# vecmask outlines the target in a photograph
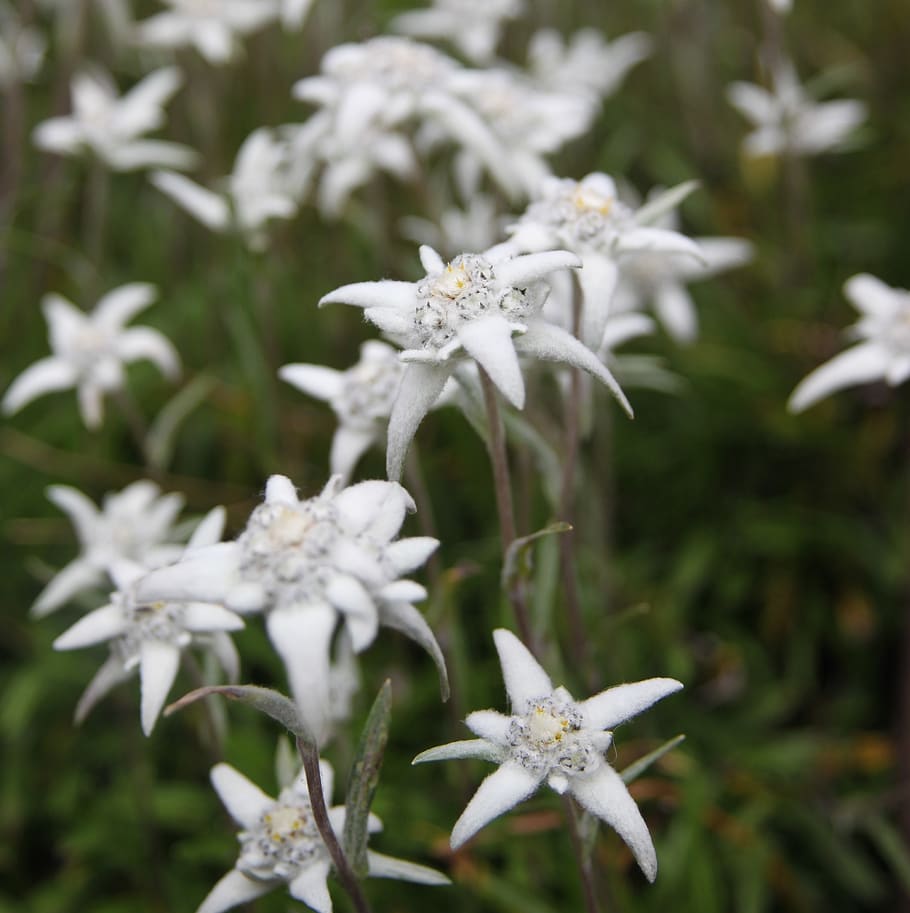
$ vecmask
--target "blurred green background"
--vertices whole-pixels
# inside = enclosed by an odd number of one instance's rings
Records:
[[[579,177],[594,169],[625,176],[641,190],[697,177],[703,188],[682,206],[688,233],[749,237],[758,251],[753,265],[695,287],[701,322],[700,340],[682,349],[659,334],[628,349],[659,354],[681,383],[675,395],[633,389],[634,423],[599,398],[597,431],[580,452],[583,506],[575,543],[594,681],[562,657],[568,638],[552,539],[536,550],[535,612],[553,633],[549,667],[578,696],[616,682],[671,674],[687,688],[617,734],[619,768],[681,731],[688,740],[632,787],[657,845],[661,874],[648,887],[618,837],[604,829],[594,849],[605,911],[893,911],[910,889],[910,858],[900,825],[910,810],[899,745],[910,743],[910,714],[901,718],[899,695],[910,673],[905,643],[910,611],[910,406],[905,390],[872,385],[839,394],[796,419],[784,411],[794,383],[844,344],[840,331],[854,319],[840,287],[854,273],[871,272],[893,286],[910,287],[910,76],[910,12],[905,1],[797,0],[782,37],[803,77],[833,68],[832,92],[865,100],[871,112],[856,151],[808,161],[806,206],[794,215],[775,163],[743,161],[737,147],[747,127],[723,97],[729,81],[759,78],[760,4],[689,0],[609,4],[531,1],[532,13],[508,32],[503,53],[521,61],[529,34],[541,24],[652,33],[656,51],[606,104],[594,130],[554,161],[555,173]],[[88,307],[100,292],[134,279],[157,283],[161,299],[139,322],[159,327],[176,343],[189,378],[211,378],[210,393],[182,426],[162,488],[184,492],[192,515],[224,502],[236,533],[270,473],[287,473],[306,494],[323,485],[334,419],[329,409],[277,381],[275,369],[289,361],[352,365],[359,342],[373,334],[354,309],[315,310],[316,299],[339,284],[383,276],[418,277],[416,254],[376,218],[420,212],[417,193],[383,178],[357,195],[372,221],[325,224],[310,207],[277,233],[269,253],[257,256],[195,224],[137,174],[114,176],[101,258],[87,258],[86,165],[37,153],[23,140],[23,171],[0,240],[0,387],[48,350],[39,299],[53,289]],[[105,654],[104,648],[56,655],[50,643],[79,616],[72,606],[37,624],[26,613],[43,580],[76,554],[71,529],[43,495],[52,482],[75,485],[96,499],[143,475],[140,457],[113,409],[99,434],[81,428],[71,392],[46,396],[0,426],[4,597],[0,625],[0,906],[3,913],[192,911],[235,858],[234,829],[206,781],[212,758],[200,745],[198,707],[161,722],[148,741],[139,732],[135,682],[114,692],[78,730],[70,721],[77,696]],[[581,895],[557,797],[547,791],[494,824],[457,855],[448,851],[448,830],[485,773],[480,761],[410,768],[417,751],[467,734],[459,720],[473,708],[506,706],[490,631],[512,620],[498,593],[499,545],[484,447],[457,410],[442,410],[427,419],[416,437],[439,534],[444,572],[426,609],[450,662],[456,697],[442,708],[431,662],[401,636],[385,631],[362,659],[363,683],[351,729],[330,751],[342,785],[359,724],[384,677],[394,682],[392,731],[375,809],[388,825],[374,848],[442,867],[456,883],[442,890],[374,880],[366,888],[376,911],[560,911],[581,908]],[[316,71],[321,54],[335,42],[372,37],[404,3],[320,0],[302,37],[269,30],[247,41],[245,59],[217,72],[188,56],[181,61],[215,104],[203,112],[193,83],[171,103],[168,136],[204,150],[203,180],[227,173],[239,142],[256,126],[302,119],[307,109],[288,99],[291,82]],[[243,708],[231,707],[227,759],[274,795],[275,728]],[[26,128],[67,108],[67,62],[53,45],[39,80],[25,89]],[[280,666],[255,621],[236,638],[248,681],[281,685]],[[92,19],[81,58],[106,61],[124,86],[144,72],[132,55],[116,57]],[[130,368],[130,385],[145,415],[153,416],[173,393],[150,367]],[[521,489],[527,532],[553,519],[544,500]],[[541,380],[540,419],[554,423],[552,386]],[[281,890],[254,906],[265,913],[294,906]],[[361,466],[362,477],[381,477],[382,455],[374,451]]]

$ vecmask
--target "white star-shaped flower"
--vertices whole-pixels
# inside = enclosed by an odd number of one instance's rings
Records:
[[[237,231],[253,250],[263,250],[267,242],[266,224],[273,219],[291,219],[297,211],[297,204],[290,191],[287,172],[287,148],[266,127],[254,131],[244,142],[238,152],[232,173],[223,180],[224,192],[218,193],[201,186],[184,176],[172,172],[156,171],[149,177],[153,184],[209,229],[219,232]]]
[[[866,104],[856,100],[813,101],[798,80],[795,70],[791,63],[786,62],[773,72],[773,87],[771,91],[750,82],[734,82],[728,87],[727,94],[730,103],[753,124],[754,130],[743,141],[743,151],[752,157],[776,155],[788,152],[795,155],[814,155],[837,150],[843,147],[853,132],[866,118]]]
[[[42,149],[62,155],[80,155],[88,151],[115,172],[157,167],[184,169],[192,167],[197,157],[193,150],[183,145],[161,140],[145,139],[144,134],[158,129],[165,124],[164,106],[181,85],[182,78],[178,69],[171,67],[158,70],[148,75],[121,98],[111,77],[100,69],[78,73],[73,77],[71,87],[73,111],[71,115],[51,118],[38,124],[33,135],[35,143]]]
[[[393,29],[418,38],[448,39],[459,51],[475,64],[488,64],[493,60],[505,21],[518,18],[524,11],[525,7],[523,0],[434,0],[430,8],[405,12],[394,18],[391,24]]]
[[[513,715],[505,715],[490,709],[469,714],[465,723],[479,738],[436,747],[419,754],[412,763],[458,758],[478,758],[498,762],[499,768],[485,779],[454,826],[451,837],[452,849],[459,847],[492,820],[533,795],[544,782],[560,794],[569,792],[586,810],[612,827],[630,848],[645,876],[652,882],[657,874],[657,858],[647,826],[619,774],[606,761],[605,754],[613,740],[612,729],[683,687],[679,681],[661,677],[614,687],[577,703],[563,686],[554,689],[550,678],[522,643],[506,629],[493,632]]]
[[[78,489],[63,485],[50,486],[47,491],[48,499],[68,515],[75,529],[81,549],[79,556],[59,571],[37,598],[31,609],[33,617],[44,617],[60,607],[80,592],[103,583],[109,568],[120,562],[129,561],[151,568],[162,566],[176,560],[184,549],[174,541],[173,524],[183,505],[183,496],[175,493],[162,495],[157,484],[147,480],[140,480],[129,485],[120,492],[111,492],[105,495],[100,509]]]
[[[426,590],[415,582],[399,578],[419,568],[439,545],[438,540],[422,536],[395,541],[407,511],[415,509],[412,499],[399,484],[372,480],[343,489],[340,477],[334,476],[318,496],[300,502],[290,479],[275,474],[267,483],[264,503],[255,509],[237,541],[195,550],[174,566],[151,572],[138,585],[138,596],[144,603],[162,600],[215,602],[242,613],[264,612],[269,639],[285,663],[292,692],[304,719],[320,741],[328,737],[330,720],[330,655],[332,639],[339,624],[345,629],[357,654],[372,644],[380,624],[400,630],[428,651],[436,663],[445,689],[445,662],[430,627],[413,603],[426,598]]]
[[[136,39],[140,44],[153,47],[178,48],[193,46],[210,63],[218,65],[230,62],[237,54],[240,46],[238,39],[255,31],[274,20],[280,11],[274,0],[161,0],[169,9],[140,22],[136,28]]]
[[[80,413],[86,428],[97,429],[103,421],[103,394],[122,388],[125,384],[125,364],[144,359],[152,361],[167,378],[176,379],[180,371],[179,358],[171,343],[159,332],[148,327],[124,327],[126,323],[152,303],[156,295],[155,286],[143,283],[131,283],[112,290],[101,298],[92,312],[87,314],[59,294],[49,294],[42,300],[42,307],[48,326],[49,340],[53,355],[39,360],[19,375],[9,387],[2,401],[2,409],[7,415],[15,413],[33,400],[49,392],[76,388]]]
[[[418,282],[384,281],[357,283],[341,287],[323,297],[319,304],[344,303],[365,308],[365,316],[405,349],[400,356],[407,364],[389,422],[387,461],[388,478],[399,479],[407,449],[421,421],[437,399],[462,358],[472,357],[487,373],[495,385],[516,408],[524,408],[525,389],[518,354],[577,366],[601,380],[631,416],[631,408],[612,375],[589,349],[571,335],[540,316],[549,288],[540,280],[555,271],[580,265],[578,257],[566,251],[552,251],[516,257],[503,247],[480,254],[462,254],[446,264],[433,249],[423,245],[419,252],[426,276]]]
[[[304,772],[300,773],[291,785],[282,789],[277,799],[273,799],[230,765],[221,762],[210,771],[212,784],[229,813],[243,829],[239,833],[240,852],[235,867],[220,880],[198,908],[197,913],[221,913],[239,904],[251,901],[279,886],[286,885],[291,896],[319,913],[332,913],[332,904],[327,882],[331,867],[329,854],[315,823]],[[449,879],[436,870],[404,860],[367,850],[369,876],[393,878],[429,885],[448,885]],[[344,829],[345,806],[330,807],[334,776],[330,764],[320,760],[320,771],[324,796],[332,829],[340,835]],[[368,827],[371,834],[382,829],[381,820],[370,814]]]
[[[910,291],[890,287],[870,274],[860,274],[848,279],[843,292],[860,314],[860,320],[851,328],[850,335],[860,341],[817,368],[801,381],[790,397],[788,408],[793,412],[801,412],[826,396],[846,387],[882,380],[895,387],[910,378]]]
[[[697,244],[679,232],[651,225],[653,210],[646,206],[638,210],[620,201],[614,180],[604,173],[593,173],[580,180],[549,178],[540,185],[538,197],[510,230],[512,234],[510,243],[514,249],[535,251],[561,247],[574,252],[581,258],[582,268],[578,274],[583,300],[580,337],[591,348],[600,345],[619,273],[620,262],[644,254],[654,257],[662,255],[685,256],[699,261],[703,259]]]
[[[244,623],[238,616],[219,605],[196,602],[143,602],[136,597],[135,584],[146,572],[146,568],[130,562],[119,562],[109,569],[118,590],[111,593],[109,603],[89,613],[54,641],[56,650],[77,649],[109,641],[111,652],[82,695],[76,708],[76,721],[81,722],[99,700],[138,669],[141,682],[141,725],[146,736],[151,733],[178,671],[182,653],[191,646],[210,649],[220,661],[230,679],[236,679],[239,664],[236,651],[226,632],[241,629]],[[187,546],[187,551],[209,545],[220,538],[225,516],[223,508],[215,508],[200,524]]]

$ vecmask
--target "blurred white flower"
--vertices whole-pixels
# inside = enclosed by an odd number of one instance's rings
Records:
[[[468,250],[486,250],[500,241],[504,235],[505,221],[500,214],[496,199],[480,192],[470,196],[465,209],[450,206],[441,212],[437,223],[428,219],[412,216],[403,217],[399,223],[403,235],[418,244],[428,244],[444,255],[455,256],[458,252]]]
[[[158,70],[148,75],[121,97],[109,75],[98,68],[74,74],[71,85],[73,113],[69,116],[54,117],[38,124],[33,134],[34,142],[42,149],[62,155],[80,155],[88,151],[114,171],[127,171],[153,167],[184,169],[194,166],[197,156],[193,150],[183,145],[166,141],[141,138],[144,134],[158,129],[165,124],[164,107],[181,85],[182,78],[178,69],[171,67]]]
[[[728,99],[753,126],[755,130],[743,139],[743,151],[751,157],[777,155],[787,152],[796,155],[814,155],[837,150],[844,147],[851,134],[866,118],[866,105],[857,100],[813,101],[799,81],[791,63],[786,62],[772,73],[773,87],[771,91],[749,82],[734,82],[727,89]]]
[[[578,276],[583,301],[580,338],[593,349],[600,345],[619,274],[620,262],[628,263],[631,258],[647,253],[655,263],[658,256],[685,257],[699,261],[703,257],[697,244],[679,232],[650,225],[678,200],[686,185],[669,191],[646,206],[636,210],[621,201],[613,178],[603,173],[593,173],[580,180],[548,178],[540,185],[537,198],[510,230],[512,235],[510,243],[514,249],[535,251],[563,247],[578,254],[583,264]]]
[[[608,42],[599,30],[587,28],[576,32],[567,40],[554,29],[542,29],[534,33],[529,44],[528,61],[530,73],[542,88],[552,91],[570,92],[587,91],[599,98],[605,98],[617,90],[630,69],[651,55],[652,41],[647,34],[640,32],[630,33]]]
[[[42,306],[48,326],[50,346],[54,354],[31,365],[12,382],[2,401],[2,409],[7,414],[13,414],[33,400],[47,393],[76,387],[80,416],[88,428],[96,430],[103,422],[103,394],[125,387],[124,365],[140,359],[151,360],[167,378],[176,379],[180,370],[179,358],[171,343],[159,332],[148,327],[125,328],[126,323],[151,304],[156,295],[156,287],[145,283],[131,283],[112,290],[101,298],[92,312],[87,314],[58,294],[50,293],[43,298]]]
[[[563,686],[554,689],[550,678],[522,643],[509,631],[499,628],[493,634],[513,715],[508,716],[489,709],[468,714],[466,725],[480,738],[434,747],[417,756],[413,763],[458,758],[478,758],[498,762],[499,768],[485,779],[454,826],[450,841],[455,850],[491,821],[535,793],[544,781],[560,795],[568,791],[586,810],[612,827],[629,847],[648,881],[655,881],[658,863],[648,828],[619,774],[606,761],[605,754],[613,742],[612,729],[683,687],[679,681],[662,677],[614,687],[577,703]]]
[[[821,399],[845,387],[882,380],[895,387],[910,378],[910,291],[890,287],[870,274],[860,274],[848,279],[843,292],[860,314],[860,320],[851,328],[850,335],[858,343],[817,368],[801,381],[791,396],[788,405],[790,412],[801,412]]]
[[[138,669],[141,683],[141,725],[146,736],[150,735],[178,671],[182,653],[191,646],[210,649],[222,664],[229,678],[236,680],[238,661],[236,651],[226,632],[242,629],[244,623],[238,616],[218,605],[195,602],[166,602],[144,603],[136,599],[134,585],[147,571],[143,566],[129,562],[118,562],[109,569],[117,589],[111,594],[109,603],[87,614],[54,641],[56,650],[78,649],[109,641],[111,652],[80,698],[75,714],[76,722],[81,722],[99,700]],[[214,509],[200,524],[187,546],[187,550],[210,545],[220,539],[224,521],[224,508]]]
[[[285,29],[296,30],[302,28],[309,14],[315,0],[281,0],[281,20],[282,24]]]
[[[319,304],[343,303],[365,308],[365,316],[405,349],[400,356],[407,364],[390,419],[388,434],[387,471],[392,480],[400,477],[406,452],[417,428],[463,357],[472,358],[482,367],[505,397],[517,408],[524,408],[525,388],[518,358],[519,353],[542,359],[563,362],[581,368],[603,381],[630,415],[632,410],[612,375],[589,349],[568,333],[544,319],[540,314],[549,290],[542,278],[555,271],[580,265],[578,257],[564,250],[513,257],[506,249],[494,249],[484,254],[462,254],[446,264],[432,248],[422,245],[419,256],[427,275],[419,282],[384,281],[356,283],[342,287],[324,296]]]
[[[250,134],[239,149],[232,173],[224,179],[224,191],[219,193],[200,186],[184,176],[172,172],[156,171],[149,176],[152,183],[209,229],[219,232],[237,231],[253,250],[263,250],[267,243],[267,224],[271,219],[292,219],[298,208],[289,189],[287,167],[287,148],[266,128],[260,128]]]
[[[236,612],[265,612],[269,639],[285,663],[292,691],[302,715],[318,739],[324,740],[330,733],[330,647],[339,622],[350,637],[354,651],[359,653],[373,642],[380,624],[395,628],[422,645],[437,663],[444,692],[446,686],[444,658],[428,624],[412,603],[425,599],[427,590],[412,581],[399,578],[422,565],[439,544],[434,538],[418,537],[395,541],[407,510],[414,510],[413,500],[399,484],[373,480],[342,489],[339,476],[333,477],[318,496],[299,502],[294,486],[287,477],[275,475],[266,483],[265,502],[254,510],[243,533],[236,541],[196,550],[171,567],[152,572],[138,583],[138,596],[144,603],[161,600],[217,602]]]
[[[84,590],[101,585],[105,580],[109,568],[120,561],[131,561],[149,568],[165,565],[177,559],[184,547],[176,544],[173,523],[183,504],[183,496],[175,493],[162,495],[157,484],[147,480],[140,480],[129,485],[120,492],[110,492],[105,495],[100,509],[84,494],[75,488],[63,485],[50,486],[47,490],[48,499],[66,513],[73,525],[80,545],[80,555],[61,569],[47,585],[33,604],[31,612],[34,617],[45,617]]]
[[[476,64],[489,64],[493,59],[505,22],[519,17],[525,10],[524,0],[434,0],[430,8],[410,11],[400,14],[391,21],[392,29],[417,38],[435,38],[449,40],[459,51]]]
[[[0,5],[0,88],[6,88],[18,83],[29,82],[39,71],[44,59],[46,48],[46,40],[39,30],[24,23],[5,0]]]
[[[331,868],[330,857],[314,820],[305,774],[301,772],[291,785],[281,790],[277,800],[271,798],[229,764],[220,763],[211,770],[212,784],[229,813],[242,828],[238,835],[240,851],[235,867],[220,879],[195,913],[219,913],[259,897],[280,885],[286,885],[291,896],[319,913],[332,913],[332,903],[327,883]],[[367,850],[368,874],[375,877],[395,878],[430,885],[449,884],[447,877],[430,868]],[[344,806],[330,807],[334,776],[331,766],[326,761],[319,761],[324,798],[333,831],[340,835],[343,831],[346,810]],[[382,824],[375,815],[370,815],[368,825],[370,834],[382,829]]]
[[[226,63],[236,56],[240,47],[238,38],[250,34],[274,20],[280,11],[275,0],[160,0],[170,8],[136,24],[136,39],[140,44],[154,47],[177,48],[192,46],[210,63],[218,65]]]

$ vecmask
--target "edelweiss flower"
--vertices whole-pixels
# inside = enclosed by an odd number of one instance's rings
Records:
[[[413,216],[403,217],[399,223],[402,235],[419,244],[426,243],[444,255],[454,256],[462,250],[487,250],[502,239],[504,223],[494,198],[480,192],[470,197],[464,209],[452,206],[442,209],[437,221]]]
[[[157,47],[178,48],[192,45],[212,64],[224,64],[236,56],[239,46],[238,37],[252,33],[275,19],[279,9],[273,0],[162,0],[170,9],[155,15],[138,24],[136,37],[140,44]]]
[[[615,92],[630,69],[650,55],[652,48],[651,38],[643,32],[628,33],[608,43],[599,30],[587,28],[576,32],[567,40],[555,29],[542,29],[534,33],[529,44],[528,55],[529,67],[534,78],[545,89],[564,92],[587,91],[602,99]]]
[[[866,107],[862,102],[854,100],[840,100],[818,103],[813,101],[799,82],[792,64],[788,62],[773,72],[773,91],[748,82],[735,82],[727,88],[728,99],[756,128],[742,141],[745,154],[752,156],[778,155],[787,152],[796,155],[814,155],[842,148],[849,136],[866,118]]]
[[[683,687],[680,682],[662,677],[614,687],[577,703],[564,687],[553,688],[552,681],[523,644],[507,630],[497,629],[493,633],[513,714],[509,716],[490,710],[471,712],[465,723],[480,738],[434,747],[417,756],[413,763],[458,758],[478,758],[498,762],[500,768],[485,779],[454,826],[451,837],[452,849],[459,847],[492,820],[535,793],[544,781],[560,795],[568,791],[585,809],[614,828],[630,848],[645,876],[652,882],[657,874],[657,858],[646,824],[622,780],[604,757],[613,740],[611,729]]]
[[[176,378],[180,369],[178,356],[170,342],[159,332],[147,327],[124,328],[124,324],[151,304],[156,294],[155,286],[143,283],[131,283],[114,289],[103,296],[89,315],[58,294],[47,294],[41,303],[48,325],[50,346],[54,354],[31,365],[13,381],[2,400],[2,409],[7,414],[13,414],[30,402],[46,393],[75,387],[83,423],[91,430],[99,427],[103,418],[103,394],[125,386],[124,365],[140,359],[150,359],[168,378]]]
[[[333,439],[330,458],[330,471],[348,481],[359,459],[370,446],[384,438],[388,422],[401,380],[404,368],[395,349],[380,341],[367,341],[360,347],[361,359],[355,366],[343,372],[317,365],[301,364],[286,365],[279,370],[280,377],[305,393],[330,403],[338,418],[339,426]]]
[[[492,61],[505,21],[518,18],[524,11],[524,0],[433,0],[432,8],[405,12],[394,18],[391,24],[393,29],[418,38],[437,38],[450,40],[467,58],[478,64],[486,64]]]
[[[851,336],[860,341],[811,372],[796,388],[790,398],[788,408],[793,412],[801,412],[819,400],[845,387],[881,380],[895,387],[910,378],[910,291],[890,287],[869,274],[859,274],[848,280],[844,287],[845,295],[860,313],[860,319],[851,330]]]
[[[221,913],[239,904],[251,901],[281,885],[287,885],[291,896],[319,913],[332,913],[332,904],[327,884],[331,868],[330,856],[314,821],[305,775],[302,771],[291,786],[282,789],[277,800],[272,799],[229,764],[220,763],[211,770],[212,784],[229,813],[243,829],[239,833],[240,853],[235,867],[220,880],[198,908],[197,913]],[[370,876],[392,878],[430,885],[449,884],[447,877],[430,868],[368,850],[367,855]],[[320,761],[320,770],[326,806],[331,804],[333,773],[327,762]],[[343,831],[346,810],[343,805],[327,808],[332,829],[339,834]],[[370,815],[369,830],[374,833],[382,828],[378,817]]]
[[[698,245],[678,232],[650,226],[647,222],[657,218],[653,213],[662,209],[659,200],[637,211],[620,201],[612,178],[602,173],[593,173],[580,180],[549,178],[541,185],[539,197],[512,228],[511,244],[515,249],[535,251],[563,247],[579,255],[583,264],[578,276],[583,298],[581,338],[590,347],[600,346],[612,296],[618,278],[619,260],[647,253],[653,257],[659,255],[684,255],[700,260],[702,256]],[[678,191],[670,190],[665,196],[675,195]]]
[[[137,599],[134,584],[147,572],[143,566],[122,561],[111,568],[111,574],[118,589],[112,593],[108,604],[89,613],[55,640],[54,649],[70,650],[110,641],[111,655],[95,675],[77,704],[76,721],[80,723],[99,700],[138,668],[141,681],[141,720],[143,732],[150,735],[177,673],[182,653],[192,645],[212,649],[230,678],[236,679],[238,664],[237,654],[226,632],[243,628],[243,620],[221,606],[199,602],[162,602],[146,603]],[[200,524],[187,546],[187,550],[209,545],[219,539],[224,521],[224,508],[216,508]]]
[[[424,536],[393,541],[414,501],[399,484],[372,480],[342,489],[340,477],[334,476],[318,496],[300,502],[290,479],[274,474],[267,483],[264,503],[254,510],[242,535],[235,541],[192,551],[178,564],[149,573],[138,585],[138,598],[147,603],[161,600],[217,602],[238,613],[264,612],[270,640],[285,663],[294,697],[303,717],[319,740],[327,738],[328,728],[330,646],[339,621],[350,636],[353,649],[359,653],[373,642],[380,624],[400,630],[427,650],[437,664],[445,689],[445,663],[428,623],[412,604],[427,597],[424,587],[399,577],[418,568],[438,546],[438,541]]]
[[[47,585],[30,609],[34,617],[45,617],[82,591],[102,584],[110,567],[127,560],[151,568],[161,566],[177,559],[184,548],[174,542],[173,523],[183,504],[183,497],[179,494],[161,495],[158,485],[148,480],[140,480],[129,485],[120,492],[106,494],[100,509],[79,490],[65,485],[50,486],[47,491],[49,500],[69,515],[81,547],[80,555],[64,567]]]
[[[225,180],[225,193],[217,193],[202,187],[184,176],[170,172],[156,171],[149,177],[154,185],[211,230],[223,232],[233,229],[243,236],[253,250],[262,250],[267,243],[266,226],[270,219],[290,219],[296,214],[297,206],[289,190],[287,174],[287,152],[284,144],[276,140],[267,128],[259,128],[245,140],[237,154],[233,171]]]
[[[30,81],[39,71],[43,61],[46,49],[46,42],[44,37],[39,31],[24,24],[7,3],[3,1],[0,5],[0,87],[9,87],[16,84]]]
[[[323,297],[319,304],[344,303],[365,308],[365,316],[404,347],[401,357],[407,364],[391,415],[388,432],[387,470],[391,479],[400,477],[406,451],[418,426],[456,368],[459,356],[474,358],[508,400],[519,409],[523,408],[525,389],[517,354],[522,353],[541,359],[559,361],[579,367],[603,381],[630,415],[632,411],[614,378],[591,351],[567,332],[549,323],[540,314],[549,289],[539,280],[557,270],[580,265],[577,256],[563,250],[502,259],[509,252],[495,249],[484,254],[461,254],[446,265],[433,249],[423,245],[419,254],[427,275],[417,283],[386,280],[357,283],[341,287]]]
[[[188,147],[167,141],[143,139],[143,134],[159,129],[165,122],[164,106],[181,85],[181,74],[175,67],[158,70],[148,75],[131,90],[120,98],[110,76],[99,69],[75,74],[71,85],[73,112],[71,116],[55,117],[38,124],[34,132],[34,141],[40,148],[62,155],[79,155],[88,150],[107,166],[116,171],[127,171],[152,167],[183,169],[193,166],[197,154]]]

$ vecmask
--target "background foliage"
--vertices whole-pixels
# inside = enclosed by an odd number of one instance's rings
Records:
[[[910,410],[904,391],[871,386],[835,396],[797,419],[784,411],[796,380],[839,349],[852,312],[840,293],[845,278],[864,270],[909,287],[910,18],[904,1],[797,0],[784,36],[803,76],[834,67],[836,88],[868,102],[871,114],[857,151],[810,162],[806,206],[796,213],[772,162],[748,163],[737,152],[745,127],[722,94],[730,80],[756,78],[760,6],[695,0],[609,4],[542,2],[507,36],[505,51],[519,57],[534,26],[597,26],[611,36],[641,28],[656,37],[655,53],[607,104],[594,132],[568,149],[553,170],[577,177],[596,169],[624,175],[640,188],[700,177],[704,188],[682,207],[689,233],[748,236],[758,246],[755,264],[695,289],[703,330],[689,349],[648,338],[634,348],[660,354],[681,383],[675,395],[633,389],[637,418],[629,424],[603,399],[597,405],[610,419],[581,450],[584,510],[577,535],[580,583],[597,686],[663,674],[680,678],[687,689],[618,734],[618,767],[681,731],[688,740],[632,788],[657,842],[661,871],[655,887],[646,886],[615,834],[601,833],[595,850],[599,875],[619,911],[891,910],[910,885],[910,861],[897,825],[908,786],[897,781],[898,695],[908,599]],[[395,219],[420,207],[414,190],[387,182],[359,195],[365,219],[330,225],[306,208],[261,257],[202,230],[138,175],[116,175],[100,257],[85,252],[92,226],[83,165],[28,149],[12,216],[0,229],[2,386],[47,349],[38,301],[50,289],[87,304],[105,289],[136,279],[157,283],[161,297],[146,319],[176,341],[190,380],[206,378],[208,393],[181,428],[162,487],[184,492],[194,514],[225,502],[236,532],[271,472],[287,473],[308,494],[324,483],[333,415],[276,379],[278,365],[301,361],[348,367],[368,330],[352,309],[316,311],[316,299],[342,283],[385,276],[417,277],[416,251],[391,231]],[[139,456],[116,415],[91,436],[63,394],[45,397],[0,428],[4,596],[0,625],[0,912],[21,913],[191,911],[234,858],[234,832],[206,779],[212,758],[199,747],[199,708],[162,722],[148,741],[137,727],[135,686],[119,689],[77,730],[70,723],[75,699],[99,661],[94,651],[55,655],[49,645],[75,618],[72,608],[36,624],[26,614],[42,580],[74,554],[71,530],[43,495],[48,483],[74,484],[96,498],[142,475]],[[448,830],[485,769],[478,761],[410,769],[418,750],[464,735],[459,721],[470,708],[505,705],[489,631],[511,620],[498,595],[499,548],[484,447],[455,409],[429,417],[417,437],[440,539],[443,574],[427,612],[450,660],[455,698],[440,708],[432,663],[402,638],[384,637],[366,654],[353,734],[331,752],[338,771],[345,771],[362,717],[385,676],[393,680],[392,731],[375,808],[388,825],[376,848],[441,866],[457,884],[445,890],[371,881],[367,890],[377,910],[554,911],[580,907],[579,890],[556,796],[543,793],[452,856]],[[190,87],[172,103],[168,136],[204,149],[204,179],[227,173],[237,144],[256,126],[289,118],[291,82],[315,71],[324,49],[341,40],[371,37],[403,3],[322,0],[301,39],[271,30],[248,41],[246,59],[221,72],[186,58]],[[269,790],[274,784],[275,730],[263,719],[231,707],[227,759]],[[536,552],[535,610],[568,642],[551,540]],[[67,72],[52,59],[26,97],[28,125],[66,108]],[[275,683],[278,667],[259,626],[251,624],[237,638],[248,681]],[[166,396],[160,377],[138,365],[130,380],[144,414],[154,415]],[[549,664],[576,694],[589,685],[554,647]],[[543,500],[527,494],[527,530],[551,520]],[[279,891],[255,905],[261,912],[287,909],[292,903]],[[89,57],[110,61],[111,49],[92,31]],[[363,478],[382,476],[380,453],[361,466]],[[115,72],[136,77],[127,60]]]

